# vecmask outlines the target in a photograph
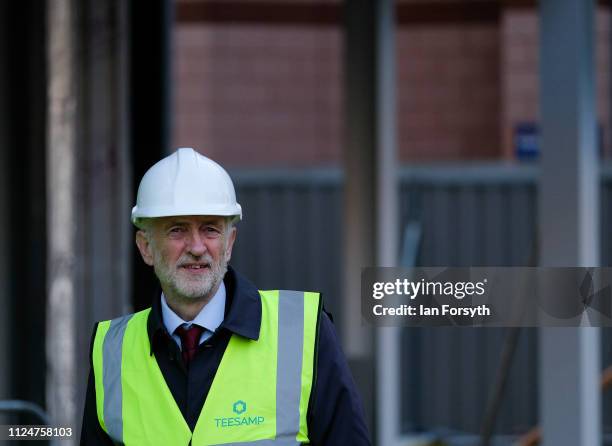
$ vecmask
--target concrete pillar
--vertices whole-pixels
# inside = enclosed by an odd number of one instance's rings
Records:
[[[372,330],[362,325],[360,305],[360,275],[362,266],[374,264],[375,246],[375,177],[374,173],[375,157],[375,108],[374,69],[374,41],[373,2],[365,0],[345,2],[345,107],[346,137],[343,154],[345,177],[343,199],[344,205],[343,230],[343,275],[342,313],[340,317],[342,342],[352,371],[363,400],[367,422],[371,431],[374,426],[374,366],[372,360]]]
[[[397,264],[398,242],[396,159],[396,128],[395,33],[394,2],[390,0],[375,2],[357,0],[345,3],[345,81],[347,137],[345,147],[344,227],[345,231],[344,248],[345,269],[343,303],[343,341],[366,405],[366,409],[373,425],[372,413],[378,412],[376,428],[379,443],[388,445],[389,423],[399,419],[399,411],[388,421],[381,409],[383,400],[385,408],[396,401],[379,379],[396,379],[398,371],[397,356],[393,352],[397,350],[398,340],[394,330],[377,329],[375,336],[373,330],[363,326],[360,307],[360,269],[367,266],[393,266]],[[376,398],[372,393],[375,373],[379,375]],[[375,366],[372,360],[373,339],[378,347]]]
[[[133,231],[130,221],[130,211],[133,199],[131,192],[131,162],[129,154],[129,98],[128,53],[129,33],[127,3],[119,0],[104,2],[94,1],[51,0],[48,6],[48,38],[49,94],[47,164],[48,186],[48,264],[47,353],[49,366],[47,382],[48,408],[54,422],[79,428],[89,367],[89,343],[95,321],[116,317],[130,311],[131,250]]]
[[[342,338],[348,358],[368,357],[371,353],[372,344],[370,332],[363,328],[361,322],[360,295],[360,281],[361,267],[375,264],[376,210],[375,164],[376,160],[376,118],[374,20],[374,3],[366,0],[345,2],[345,94],[346,142],[344,148],[344,168],[345,172],[344,195],[344,275],[343,310],[342,319],[343,325]]]
[[[395,2],[391,0],[382,0],[376,3],[376,106],[377,149],[376,154],[376,199],[377,217],[376,254],[377,266],[392,267],[398,265],[399,241],[397,162],[397,118],[396,99],[397,95],[396,62]],[[399,327],[381,327],[376,330],[376,405],[377,411],[376,434],[377,444],[393,446],[400,434],[400,420],[401,414],[400,393],[396,386],[400,384],[400,346]]]
[[[594,40],[595,1],[591,0],[577,2],[573,0],[542,0],[540,4],[540,86],[542,142],[541,175],[539,193],[539,230],[542,266],[599,266],[599,176],[596,131]],[[540,411],[544,446],[564,444],[598,445],[602,442],[600,379],[600,331],[596,328],[550,328],[540,330]]]
[[[48,104],[47,186],[48,190],[48,294],[47,317],[47,403],[53,422],[65,426],[75,426],[77,417],[76,382],[76,332],[75,328],[77,264],[75,232],[77,228],[76,186],[77,116],[77,92],[76,57],[77,51],[75,5],[74,0],[51,0],[48,5],[48,61],[49,65]]]

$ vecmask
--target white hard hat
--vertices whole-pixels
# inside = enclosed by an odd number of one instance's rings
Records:
[[[186,215],[238,216],[242,220],[242,213],[241,206],[237,203],[233,183],[227,172],[219,164],[189,148],[179,148],[177,151],[154,164],[143,176],[138,189],[136,206],[132,209],[131,219],[134,224],[140,218]]]

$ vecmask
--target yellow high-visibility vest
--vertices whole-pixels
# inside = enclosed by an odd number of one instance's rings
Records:
[[[147,321],[150,309],[109,321],[99,322],[95,336],[92,354],[95,382],[97,414],[101,426],[116,443],[132,446],[142,446],[249,444],[260,446],[309,444],[306,416],[313,383],[315,345],[320,303],[319,293],[275,290],[259,292],[263,308],[259,340],[252,340],[233,334],[230,339],[193,432],[189,428],[168,387],[150,347],[147,329]]]

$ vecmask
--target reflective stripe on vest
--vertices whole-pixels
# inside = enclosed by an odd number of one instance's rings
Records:
[[[189,429],[165,382],[154,355],[150,355],[150,349],[147,331],[147,321],[150,309],[110,321],[101,322],[98,326],[93,347],[93,359],[98,417],[101,427],[117,442],[131,446],[140,444],[155,445],[169,444],[201,446],[207,445],[230,444],[265,446],[293,446],[308,442],[306,416],[313,380],[314,354],[320,298],[318,294],[292,291],[260,291],[262,302],[262,319],[259,339],[255,341],[235,335],[231,337],[214,379],[193,433]]]

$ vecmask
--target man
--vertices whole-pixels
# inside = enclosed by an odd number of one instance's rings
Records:
[[[139,187],[136,206],[132,209],[132,221],[137,226],[136,243],[144,262],[153,267],[162,288],[150,309],[97,324],[92,338],[91,363],[81,441],[85,445],[117,444],[136,445],[206,445],[229,444],[278,445],[370,445],[360,401],[330,320],[322,310],[319,293],[287,291],[259,291],[246,279],[228,265],[237,231],[234,223],[243,217],[231,179],[222,167],[191,149],[183,148],[155,164],[144,176]]]

